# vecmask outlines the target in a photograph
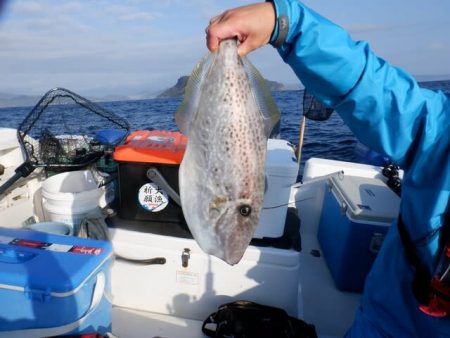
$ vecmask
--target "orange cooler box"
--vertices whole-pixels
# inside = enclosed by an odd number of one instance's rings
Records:
[[[115,148],[114,159],[118,162],[119,172],[119,202],[118,215],[124,219],[161,222],[185,223],[179,200],[178,170],[186,148],[187,138],[179,132],[159,131],[144,131],[133,132],[127,139],[124,144]]]

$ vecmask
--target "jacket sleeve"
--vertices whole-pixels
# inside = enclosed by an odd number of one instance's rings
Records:
[[[274,0],[277,18],[284,14],[288,19],[288,30],[285,42],[277,49],[284,61],[289,64],[306,88],[323,102],[337,111],[359,140],[371,148],[388,156],[404,169],[408,169],[414,159],[414,154],[422,147],[428,147],[428,143],[445,134],[445,114],[449,107],[448,98],[442,93],[420,88],[412,76],[388,63],[375,55],[366,42],[354,42],[345,30],[327,20],[296,0]]]

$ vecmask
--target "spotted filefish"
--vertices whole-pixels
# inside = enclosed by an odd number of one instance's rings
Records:
[[[194,238],[202,250],[223,260],[232,265],[240,261],[252,238],[258,222],[263,201],[265,185],[265,161],[268,138],[280,115],[277,107],[263,78],[254,66],[245,58],[241,58],[237,52],[237,42],[234,38],[220,42],[218,53],[209,53],[195,68],[187,84],[184,99],[175,116],[178,127],[189,138],[186,149],[179,171],[179,184],[182,209],[188,226]]]

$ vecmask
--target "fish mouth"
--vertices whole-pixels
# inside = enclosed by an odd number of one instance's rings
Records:
[[[199,236],[194,236],[196,241],[203,251],[220,259],[231,265],[237,264],[240,260],[244,253],[246,248],[236,250],[235,245],[234,245],[229,233],[225,230],[220,228],[221,224],[215,223],[217,224],[205,224],[205,226],[210,226],[209,231],[204,232]],[[226,217],[226,213],[222,213],[217,220],[219,222],[224,221]],[[219,213],[220,211],[216,209],[212,213]]]
[[[209,254],[214,256],[222,260],[230,265],[234,265],[240,262],[246,251],[247,245],[236,248],[230,243],[225,243],[225,245],[221,244],[217,241],[215,246],[206,248],[202,247],[203,250]],[[218,248],[222,248],[219,251]]]
[[[243,251],[234,251],[230,254],[227,254],[223,260],[230,265],[234,265],[238,264],[241,260],[246,250],[241,250]]]

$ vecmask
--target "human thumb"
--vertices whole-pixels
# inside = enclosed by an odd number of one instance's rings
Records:
[[[256,46],[255,48],[247,38],[246,40],[245,40],[239,44],[238,49],[238,54],[242,57],[246,56],[248,54],[254,50],[256,49]]]

